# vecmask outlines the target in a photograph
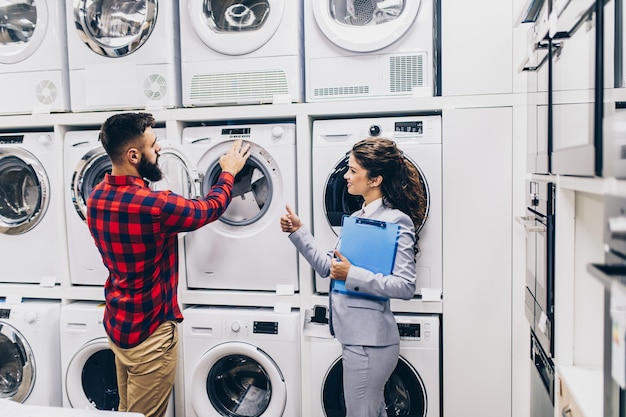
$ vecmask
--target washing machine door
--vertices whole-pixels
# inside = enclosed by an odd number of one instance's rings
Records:
[[[284,377],[274,360],[258,347],[242,342],[225,342],[212,348],[203,355],[193,372],[191,383],[190,392],[194,409],[198,417],[217,417],[221,416],[238,417],[273,417],[283,415],[286,403],[287,393]]]
[[[142,46],[150,36],[156,24],[158,12],[158,0],[73,0],[74,12],[74,25],[67,25],[74,27],[82,41],[94,52],[102,56],[115,58],[130,55]]]
[[[410,29],[418,14],[421,0],[391,0],[387,1],[375,0],[318,0],[309,2],[319,30],[335,45],[351,52],[373,52],[386,47],[397,41]]]
[[[45,0],[13,0],[0,2],[0,64],[11,64],[23,61],[32,55],[39,47],[45,37],[49,25],[47,4]]]
[[[41,162],[27,150],[12,146],[3,146],[3,144],[14,143],[21,143],[23,136],[6,136],[0,137],[0,234],[15,235],[24,233],[35,227],[44,217],[49,204],[50,192],[50,186],[48,176]]]
[[[85,409],[112,410],[118,410],[119,399],[116,376],[114,355],[105,337],[91,340],[82,346],[72,358],[66,370],[65,388],[69,402],[72,408]]]
[[[388,417],[426,417],[428,408],[427,393],[421,377],[411,364],[401,356],[395,369],[385,385],[384,394],[386,408]],[[346,412],[343,385],[343,376],[342,361],[340,357],[332,366],[324,379],[322,390],[322,405],[326,417],[346,417]]]
[[[349,153],[346,156],[336,163],[328,177],[324,189],[324,211],[329,224],[337,236],[339,235],[343,217],[361,209],[364,201],[362,197],[349,194],[347,190],[347,183],[343,176],[348,171]],[[426,204],[422,209],[422,224],[419,226],[418,231],[424,226],[430,207],[430,200],[429,189],[426,177],[418,165],[411,159],[405,155],[404,158],[414,166],[419,175],[423,194],[426,200]]]
[[[22,334],[15,328],[8,323],[0,320],[0,399],[9,399],[17,402],[22,403],[28,398],[31,393],[34,386],[36,375],[36,366],[34,356],[31,348],[28,342]],[[10,313],[9,309],[0,309],[0,318],[8,318]]]
[[[86,153],[79,162],[72,176],[71,187],[71,194],[74,207],[78,215],[86,222],[87,213],[87,200],[94,187],[104,179],[105,174],[111,173],[112,165],[109,157],[102,146],[97,146]]]
[[[285,0],[191,0],[187,11],[190,15],[194,30],[199,38],[211,49],[226,55],[243,55],[255,51],[267,43],[274,35],[284,16]]]
[[[251,235],[267,227],[274,218],[269,214],[276,210],[272,203],[275,196],[279,202],[284,190],[280,168],[269,152],[257,144],[250,142],[250,156],[242,170],[236,175],[232,193],[232,201],[218,221],[211,224],[215,230],[225,236],[242,235]],[[202,195],[206,195],[210,189],[217,181],[221,172],[219,157],[227,152],[232,146],[233,141],[229,140],[218,144],[211,148],[200,160],[199,166],[207,167],[202,176]]]
[[[154,190],[170,190],[175,193],[186,198],[196,198],[200,196],[200,179],[196,169],[192,165],[181,149],[175,144],[167,140],[163,140],[158,142],[161,147],[159,154],[158,163],[163,173],[163,180],[150,183],[150,188]]]

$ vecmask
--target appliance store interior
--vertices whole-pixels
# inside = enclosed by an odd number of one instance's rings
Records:
[[[384,389],[387,416],[403,417],[626,417],[626,6],[623,0],[119,0],[0,0],[0,415],[63,417],[121,416],[114,358],[103,326],[105,267],[87,226],[87,200],[93,188],[111,171],[111,162],[100,143],[99,130],[106,118],[121,112],[150,112],[155,118],[163,180],[149,184],[189,198],[198,197],[216,182],[220,158],[237,138],[251,145],[251,154],[235,183],[238,192],[220,219],[178,237],[180,326],[176,377],[166,415],[170,417],[345,417],[341,344],[329,333],[329,280],[319,276],[281,230],[280,218],[291,205],[321,247],[334,248],[342,228],[341,219],[362,206],[346,189],[347,155],[355,142],[371,136],[392,139],[420,174],[428,212],[419,232],[415,293],[411,299],[389,301],[400,335],[400,358]]]

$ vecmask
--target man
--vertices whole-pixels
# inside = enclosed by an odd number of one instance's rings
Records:
[[[103,322],[115,360],[120,401],[119,410],[143,413],[147,417],[160,417],[165,414],[175,377],[178,335],[177,325],[183,318],[177,300],[178,272],[178,233],[197,229],[219,218],[230,203],[234,177],[244,166],[249,154],[250,145],[237,141],[219,161],[222,171],[216,183],[203,199],[186,199],[169,191],[152,191],[146,181],[159,181],[163,176],[158,164],[160,147],[153,129],[155,121],[151,114],[143,113],[123,113],[112,116],[103,123],[100,134],[102,144],[112,162],[112,171],[93,190],[87,202],[87,220],[90,231],[110,274],[104,286],[106,304]]]

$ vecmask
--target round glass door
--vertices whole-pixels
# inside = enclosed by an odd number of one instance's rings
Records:
[[[35,381],[35,363],[33,353],[31,348],[27,341],[20,332],[7,323],[0,322],[0,399],[9,399],[17,402],[22,403],[26,400],[32,391]]]
[[[0,147],[0,233],[11,235],[23,234],[33,228],[43,219],[49,203],[49,181],[42,164],[28,151],[18,148],[6,148]]]
[[[426,391],[421,377],[408,361],[401,356],[395,369],[385,385],[384,392],[385,403],[388,417],[426,417],[428,407]],[[322,404],[326,416],[345,417],[346,413],[343,385],[343,376],[342,361],[340,357],[330,369],[324,381],[322,392]]]
[[[399,39],[410,29],[418,14],[421,0],[391,0],[387,1],[365,0],[321,0],[311,2],[314,18],[321,32],[334,44],[349,51],[358,52],[372,52],[387,47]]]
[[[24,60],[29,57],[38,49],[46,35],[48,24],[48,13],[46,1],[38,0],[10,0],[0,2],[0,64],[13,64]]]
[[[147,41],[155,27],[158,13],[158,0],[74,0],[74,26],[80,38],[93,52],[106,57],[121,57],[131,54],[141,47]]]
[[[191,390],[192,400],[194,408],[199,417],[213,417],[217,411],[220,415],[232,417],[272,417],[282,415],[286,401],[286,389],[283,377],[275,362],[262,351],[255,346],[238,342],[228,342],[216,346],[210,350],[202,357],[193,374]]]
[[[198,185],[199,181],[197,173],[191,167],[191,165],[183,153],[172,147],[173,145],[166,141],[159,141],[161,148],[159,154],[158,163],[163,175],[162,180],[150,183],[150,188],[154,190],[170,190],[175,193],[186,198],[196,198],[199,194]]]
[[[105,174],[111,173],[112,165],[109,157],[102,146],[98,146],[85,154],[79,163],[72,177],[71,188],[73,205],[80,218],[86,221],[87,215],[87,200],[94,187],[104,179]]]
[[[284,0],[205,0],[201,1],[190,1],[188,11],[195,31],[202,41],[211,49],[226,55],[242,55],[255,51],[268,42],[276,32],[283,18],[284,10]]]
[[[339,235],[340,228],[342,224],[342,219],[344,215],[349,215],[354,212],[361,209],[364,201],[362,197],[349,194],[347,190],[347,183],[344,176],[348,169],[349,153],[347,153],[345,157],[338,162],[330,173],[325,185],[324,194],[324,208],[328,222],[335,234]],[[418,229],[418,231],[423,227],[426,221],[430,205],[429,190],[425,176],[420,168],[409,158],[405,155],[404,157],[414,166],[419,174],[423,194],[426,198],[426,206],[423,208],[422,219],[424,219]]]

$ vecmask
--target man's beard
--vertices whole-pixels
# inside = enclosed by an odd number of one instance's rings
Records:
[[[163,173],[160,168],[158,164],[158,157],[155,163],[150,162],[143,154],[142,157],[137,167],[138,172],[141,176],[141,177],[153,182],[160,181],[163,177]]]

